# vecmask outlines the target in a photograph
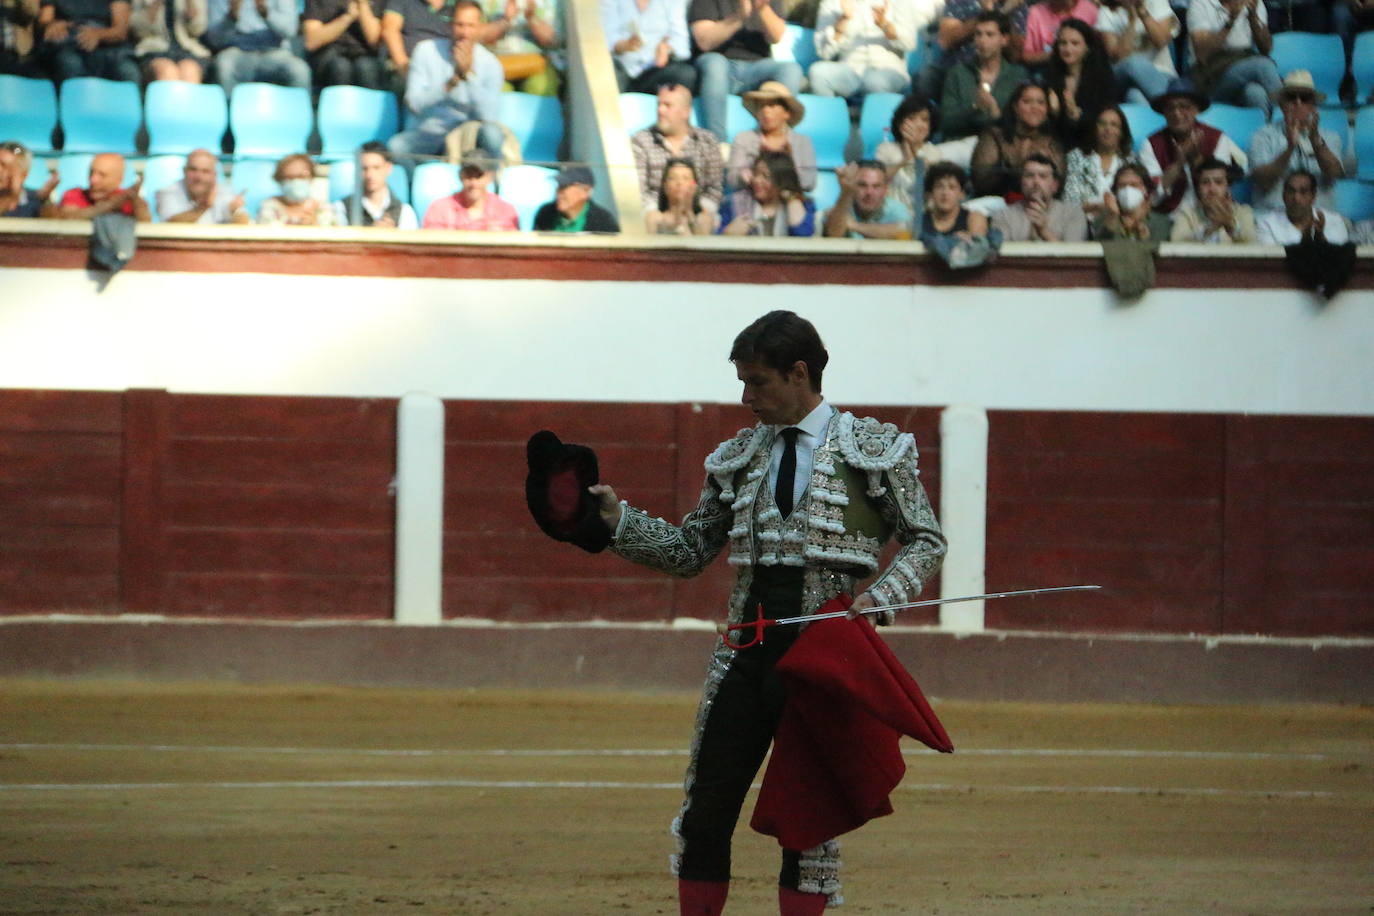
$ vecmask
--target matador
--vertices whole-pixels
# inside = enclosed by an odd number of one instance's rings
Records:
[[[811,614],[833,599],[854,595],[856,584],[878,574],[853,601],[850,613],[913,600],[939,568],[947,545],[919,478],[914,438],[891,425],[835,409],[820,393],[828,355],[813,324],[789,311],[773,311],[758,319],[736,337],[729,357],[743,386],[742,401],[758,421],[718,446],[705,460],[706,479],[697,506],[676,526],[620,501],[611,485],[598,484],[588,488],[611,535],[611,550],[629,560],[674,576],[696,576],[724,549],[737,573],[728,608],[730,623],[747,622],[761,613],[771,618]],[[788,687],[775,669],[804,628],[779,627],[761,644],[739,651],[717,641],[697,716],[685,783],[685,800],[672,826],[679,848],[673,860],[682,915],[720,914],[725,906],[731,872],[731,838],[747,792],[768,751],[788,700]],[[830,837],[808,848],[783,848],[778,890],[782,916],[811,916],[840,903],[838,841]],[[893,537],[901,547],[880,570],[880,552]]]

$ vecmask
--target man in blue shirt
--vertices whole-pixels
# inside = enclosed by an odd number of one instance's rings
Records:
[[[291,87],[310,89],[311,72],[308,64],[291,50],[290,43],[298,34],[299,18],[295,0],[209,0],[208,14],[210,25],[205,42],[216,52],[215,67],[218,82],[229,96],[240,82],[269,82]]]
[[[504,134],[498,120],[504,75],[502,67],[495,55],[480,43],[483,20],[482,9],[475,0],[459,0],[453,11],[451,40],[432,39],[420,42],[410,60],[405,97],[406,105],[420,118],[416,127],[393,136],[388,143],[389,150],[409,166],[417,155],[440,155],[443,151],[448,133],[471,120],[481,122],[476,143],[491,159],[500,160]]]
[[[823,233],[825,237],[870,238],[898,239],[911,237],[912,215],[902,203],[888,196],[888,174],[881,162],[869,159],[856,162],[837,170],[836,175],[840,185],[840,194],[835,204],[826,214]]]

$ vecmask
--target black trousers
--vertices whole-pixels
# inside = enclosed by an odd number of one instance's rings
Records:
[[[768,751],[787,698],[774,666],[795,640],[799,631],[795,626],[766,630],[764,643],[738,652],[720,683],[699,742],[695,776],[681,824],[683,847],[678,876],[689,880],[722,882],[730,880],[732,836],[748,791]],[[798,615],[802,588],[802,569],[789,567],[756,567],[745,619],[752,619],[760,603],[765,617],[776,618]],[[785,850],[779,884],[796,890],[799,853],[794,850]]]

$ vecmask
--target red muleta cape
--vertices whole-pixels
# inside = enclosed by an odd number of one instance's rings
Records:
[[[943,753],[953,752],[953,745],[916,683],[868,622],[838,618],[809,624],[775,667],[787,688],[787,699],[751,823],[754,830],[775,837],[784,848],[806,850],[894,811],[888,797],[906,772],[898,740],[906,734]],[[853,599],[844,595],[820,607],[817,614],[847,609]]]

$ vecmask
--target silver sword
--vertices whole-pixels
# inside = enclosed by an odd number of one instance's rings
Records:
[[[747,648],[762,641],[763,627],[804,623],[850,616],[848,610],[773,620],[761,617],[745,623],[722,625],[717,629],[725,639],[727,646],[737,649]],[[971,601],[1053,593],[1100,590],[1101,585],[1077,585],[1016,590],[950,598],[942,598],[873,607],[861,611],[855,616],[865,616],[883,612]],[[754,639],[747,643],[735,644],[730,642],[728,636],[730,630],[755,630]]]

